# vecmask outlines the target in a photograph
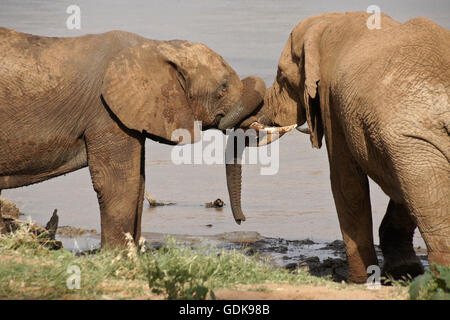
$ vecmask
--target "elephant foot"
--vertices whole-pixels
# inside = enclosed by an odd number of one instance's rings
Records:
[[[424,273],[424,269],[422,264],[418,258],[415,259],[403,260],[390,261],[386,259],[382,269],[382,276],[386,277],[390,277],[396,280],[399,280],[411,277],[414,278]]]

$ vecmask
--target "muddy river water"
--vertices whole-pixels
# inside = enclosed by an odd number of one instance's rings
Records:
[[[220,165],[174,165],[171,160],[171,147],[151,141],[146,142],[146,187],[157,200],[175,202],[175,205],[149,208],[147,201],[144,206],[142,229],[147,234],[181,234],[195,236],[207,235],[212,236],[235,231],[258,232],[261,236],[294,240],[309,238],[314,241],[330,241],[342,238],[330,188],[328,162],[325,148],[314,150],[310,147],[309,138],[298,132],[291,132],[281,139],[279,170],[276,175],[260,175],[260,165],[245,165],[243,169],[243,208],[248,220],[239,226],[233,221],[229,205],[219,209],[205,208],[204,203],[220,198],[228,203],[224,166]],[[269,87],[274,79],[278,59],[292,28],[302,19],[315,14],[332,11],[365,10],[374,1],[306,1],[294,0],[276,1],[260,0],[238,1],[220,0],[166,1],[52,1],[34,1],[26,3],[9,0],[2,0],[0,4],[0,25],[33,34],[58,36],[75,36],[87,33],[97,33],[115,29],[131,31],[153,39],[185,39],[202,42],[222,55],[241,76],[260,75]],[[54,208],[58,208],[60,224],[100,230],[99,209],[87,168],[64,176],[29,187],[2,191],[4,197],[17,203],[21,210],[42,225],[48,220]],[[425,16],[449,29],[449,1],[385,1],[377,0],[380,9],[401,22],[416,16]],[[371,191],[375,242],[378,243],[378,227],[384,214],[388,199],[378,186],[371,182]],[[75,2],[81,9],[81,30],[67,30],[66,25],[66,8]],[[414,241],[416,246],[425,246],[417,232]],[[98,237],[92,237],[85,241],[98,244]]]

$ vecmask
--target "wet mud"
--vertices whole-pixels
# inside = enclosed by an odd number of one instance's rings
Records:
[[[249,255],[257,255],[269,258],[274,265],[280,266],[292,271],[299,269],[303,269],[307,271],[312,275],[321,277],[328,276],[336,282],[346,281],[348,278],[348,265],[346,260],[345,243],[341,240],[337,240],[330,242],[307,239],[297,240],[289,240],[278,238],[274,238],[262,237],[253,241],[250,239],[237,240],[238,235],[222,235],[223,247],[242,250]],[[426,251],[417,247],[416,252],[424,267],[428,267],[428,263]],[[380,268],[384,261],[380,246],[375,246],[376,251]]]

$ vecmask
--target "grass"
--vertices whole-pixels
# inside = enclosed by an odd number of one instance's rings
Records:
[[[165,246],[157,250],[146,250],[144,246],[135,246],[130,239],[126,248],[120,249],[104,249],[95,254],[76,256],[68,250],[51,250],[40,243],[37,236],[29,232],[29,228],[26,224],[13,233],[0,236],[0,299],[96,299],[109,298],[120,299],[139,298],[197,299],[214,298],[214,290],[222,288],[231,288],[240,285],[262,284],[267,283],[308,284],[314,285],[323,284],[336,285],[326,278],[320,278],[309,275],[305,270],[292,273],[284,269],[277,268],[236,251],[219,250],[213,247],[195,248],[178,245],[174,239],[168,238]],[[79,270],[79,289],[69,289],[76,287],[77,275],[73,270]]]

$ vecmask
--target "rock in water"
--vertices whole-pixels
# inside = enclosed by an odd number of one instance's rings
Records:
[[[205,202],[205,207],[208,208],[222,208],[224,206],[224,202],[219,198],[212,202],[206,203]]]

